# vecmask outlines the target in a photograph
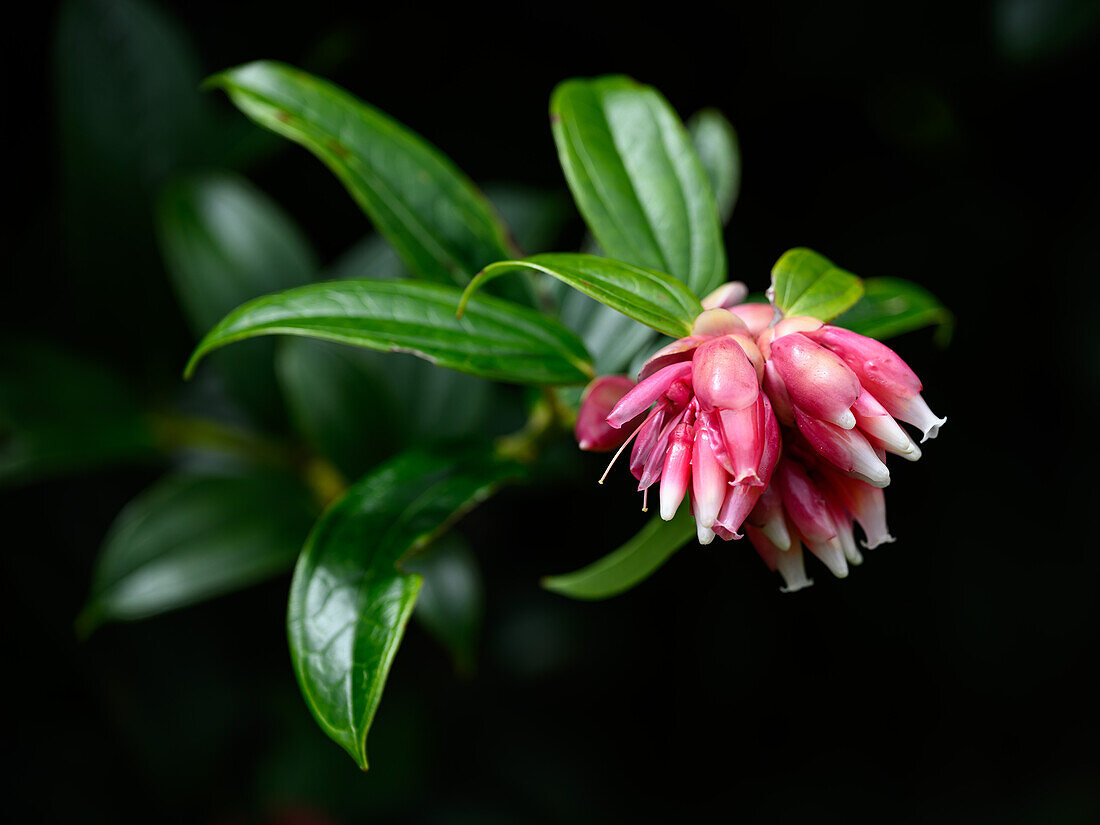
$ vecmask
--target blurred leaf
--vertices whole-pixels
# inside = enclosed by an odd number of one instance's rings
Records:
[[[567,198],[560,193],[539,190],[515,184],[495,184],[484,187],[486,194],[503,219],[519,249],[527,255],[550,251],[554,248],[565,226],[573,214]]]
[[[722,223],[727,223],[737,200],[741,179],[741,160],[739,144],[734,128],[721,112],[716,109],[704,109],[692,116],[687,125],[693,144],[709,180],[714,193]]]
[[[226,314],[248,300],[264,294],[305,284],[315,279],[319,267],[313,252],[297,225],[272,200],[241,177],[226,173],[207,173],[178,179],[163,189],[158,203],[157,220],[162,252],[178,298],[195,336],[200,338]],[[217,369],[224,377],[229,389],[260,421],[275,421],[281,405],[273,369],[274,341],[254,341],[215,356]]]
[[[458,453],[411,451],[383,465],[356,483],[320,520],[306,543],[295,571],[288,608],[288,633],[295,672],[306,701],[322,729],[348,752],[362,769],[367,769],[366,739],[388,672],[421,585],[421,576],[402,572],[397,565],[406,556],[423,547],[507,479],[520,473],[519,466],[496,459],[487,448],[474,448]]]
[[[474,554],[463,540],[454,534],[450,534],[402,566],[405,571],[422,576],[422,583],[414,615],[451,655],[456,671],[467,675],[473,671],[476,660],[476,653],[483,612],[484,592],[481,573]]]
[[[359,241],[339,257],[328,269],[330,277],[337,279],[409,279],[408,271],[390,245],[380,235],[372,234]]]
[[[696,295],[705,295],[726,279],[726,261],[717,208],[707,178],[687,133],[673,109],[657,91],[625,77],[611,76],[591,80],[573,79],[557,86],[551,100],[551,122],[561,164],[581,214],[607,255],[646,268],[670,274],[684,281]]]
[[[656,337],[650,328],[637,323],[630,318],[576,291],[570,291],[563,299],[560,314],[563,323],[578,333],[594,357],[597,374],[622,373],[642,350],[656,348],[648,346]]]
[[[384,351],[410,352],[445,367],[501,381],[528,384],[584,383],[592,372],[589,356],[578,338],[553,319],[508,301],[477,295],[461,319],[454,317],[461,292],[456,288],[416,281],[382,281],[350,280],[314,284],[255,299],[229,314],[200,343],[187,366],[187,376],[205,354],[226,344],[261,335],[278,334],[301,335]]]
[[[460,309],[476,290],[490,280],[510,272],[529,270],[546,274],[637,321],[674,338],[689,335],[695,318],[703,311],[699,301],[681,282],[664,273],[644,269],[612,259],[577,253],[548,253],[516,261],[501,261],[488,266],[466,287]]]
[[[810,316],[827,321],[853,306],[863,294],[862,282],[858,277],[837,267],[822,255],[806,248],[795,248],[784,253],[774,266],[772,272],[772,287],[775,305],[787,316]]]
[[[833,320],[834,324],[877,339],[884,339],[932,325],[937,326],[936,339],[942,346],[949,342],[953,329],[954,319],[951,313],[928,291],[913,282],[897,278],[880,277],[863,279],[864,296],[847,311]]]
[[[616,550],[590,565],[571,573],[543,578],[543,587],[553,592],[576,599],[591,600],[605,599],[625,592],[645,580],[696,534],[695,522],[687,507],[680,507],[673,519],[667,522],[656,516],[631,539]]]
[[[157,440],[147,416],[125,385],[115,375],[97,365],[49,344],[12,343],[0,346],[0,483],[34,478],[122,461],[149,458],[156,454]]]
[[[289,569],[317,513],[308,491],[292,478],[271,474],[234,475],[176,475],[162,479],[131,502],[116,519],[97,559],[89,601],[77,624],[84,633],[105,621],[141,619],[243,588]]]
[[[258,61],[217,74],[208,83],[223,88],[238,107],[257,123],[298,143],[317,155],[338,177],[413,273],[436,282],[464,284],[486,264],[513,255],[503,226],[487,200],[446,156],[408,129],[339,87],[292,67],[269,61]]]
[[[289,337],[280,343],[276,357],[277,373],[294,422],[307,441],[339,467],[347,477],[356,478],[378,463],[417,441],[493,434],[489,415],[501,406],[495,385],[483,379],[438,367],[424,360],[362,350],[320,341]]]

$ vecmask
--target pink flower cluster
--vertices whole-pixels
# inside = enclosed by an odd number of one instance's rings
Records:
[[[747,537],[768,566],[782,575],[788,591],[808,586],[802,555],[803,545],[840,578],[862,560],[853,533],[854,522],[861,527],[867,549],[893,540],[886,527],[883,489],[890,483],[887,452],[915,461],[921,451],[898,421],[918,427],[925,439],[934,438],[946,419],[936,418],[922,398],[920,380],[897,354],[878,341],[809,317],[778,318],[770,305],[744,303],[744,286],[731,282],[708,296],[689,336],[663,347],[644,363],[637,383],[623,376],[598,377],[585,391],[575,431],[582,450],[618,450],[608,469],[631,442],[630,467],[647,508],[648,489],[659,482],[660,516],[669,521],[687,497],[701,544]]]

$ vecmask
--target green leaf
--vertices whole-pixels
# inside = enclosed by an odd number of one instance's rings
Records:
[[[408,572],[421,576],[423,580],[414,615],[450,654],[456,671],[462,674],[470,674],[474,669],[478,639],[483,614],[484,592],[481,574],[476,558],[466,543],[458,536],[450,534],[402,566]]]
[[[685,282],[696,295],[704,295],[726,280],[726,262],[717,207],[706,174],[675,111],[657,91],[625,77],[615,76],[587,80],[574,78],[557,86],[551,100],[551,122],[561,164],[580,211],[603,250],[611,257],[674,276]]]
[[[471,301],[463,318],[454,317],[461,293],[457,288],[415,281],[346,280],[313,284],[253,300],[228,315],[199,343],[184,373],[189,376],[204,355],[229,343],[262,335],[280,334],[306,336],[378,350],[408,352],[448,368],[506,382],[526,384],[556,384],[583,383],[593,374],[589,357],[578,337],[549,317],[502,299],[480,296]]]
[[[28,480],[122,461],[145,460],[157,455],[158,439],[147,415],[119,377],[98,365],[50,344],[6,343],[0,346],[0,483]]]
[[[312,250],[296,224],[272,200],[241,177],[226,173],[207,173],[178,179],[164,188],[158,201],[157,224],[162,251],[177,297],[197,338],[234,308],[260,295],[309,283],[315,279],[320,268]],[[273,369],[274,341],[254,341],[216,356],[216,369],[225,379],[229,390],[260,420],[270,423],[281,406]]]
[[[224,89],[236,105],[255,122],[307,148],[331,169],[414,274],[438,282],[464,284],[490,261],[513,256],[506,232],[487,200],[446,156],[407,128],[337,86],[293,67],[270,61],[257,61],[214,75],[207,83]]]
[[[568,197],[557,191],[543,191],[515,184],[492,184],[485,187],[486,194],[503,219],[516,244],[526,255],[550,251],[554,248],[566,224],[574,214]]]
[[[689,335],[695,318],[703,311],[699,301],[683,284],[670,276],[607,258],[577,253],[549,253],[515,261],[502,261],[489,265],[466,287],[459,309],[461,313],[466,301],[485,283],[506,273],[526,270],[538,272],[551,276],[596,300],[645,325],[676,338]]]
[[[84,633],[106,621],[139,619],[195,603],[257,583],[290,568],[318,511],[306,489],[292,477],[259,473],[240,475],[177,475],[164,478],[132,501],[116,519],[97,559],[89,601],[77,624]]]
[[[863,286],[861,280],[850,272],[840,269],[822,255],[806,248],[796,248],[785,252],[773,267],[770,295],[775,304],[785,316],[812,316],[826,322],[853,306],[863,294]]]
[[[687,125],[693,144],[709,180],[714,193],[722,223],[727,223],[735,205],[739,192],[741,177],[741,159],[738,139],[735,130],[722,113],[715,109],[704,109],[692,117]]]
[[[897,278],[880,277],[864,279],[864,295],[855,305],[834,320],[834,324],[877,339],[884,339],[933,325],[937,325],[936,340],[945,346],[951,338],[954,322],[953,315],[928,291],[913,282]]]
[[[660,567],[678,550],[696,534],[695,522],[686,507],[681,507],[674,518],[667,522],[656,516],[624,545],[594,563],[572,573],[548,577],[543,580],[543,586],[550,591],[576,599],[589,600],[605,599],[625,592],[646,579]]]
[[[486,447],[453,454],[416,451],[404,454],[382,466],[355,484],[319,521],[306,543],[295,572],[288,606],[288,631],[294,669],[306,701],[322,729],[348,752],[362,769],[367,769],[366,738],[390,668],[421,585],[421,576],[400,571],[400,560],[424,546],[506,480],[520,473],[519,466],[494,458]]]

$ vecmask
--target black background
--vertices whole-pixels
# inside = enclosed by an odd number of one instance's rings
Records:
[[[584,822],[710,819],[818,822],[1083,823],[1100,821],[1095,663],[1100,635],[1093,440],[1098,380],[1094,328],[1098,195],[1094,3],[1019,1],[984,3],[797,2],[571,9],[558,4],[444,11],[412,5],[174,2],[166,10],[190,35],[207,72],[262,56],[283,59],[328,75],[433,141],[479,182],[512,180],[564,191],[545,112],[552,85],[567,77],[622,71],[660,88],[684,117],[704,106],[719,106],[738,127],[745,166],[741,196],[727,234],[732,274],[759,289],[783,249],[808,244],[857,274],[910,277],[939,295],[957,315],[957,333],[946,351],[918,332],[894,342],[925,381],[925,398],[950,421],[919,463],[899,468],[887,496],[891,530],[898,537],[842,583],[815,566],[816,587],[788,597],[745,544],[686,549],[632,594],[604,603],[572,603],[539,590],[538,576],[574,568],[613,547],[642,523],[626,484],[596,488],[601,460],[585,461],[576,484],[509,490],[464,523],[487,572],[488,612],[478,675],[459,680],[433,641],[413,626],[396,662],[371,739],[372,770],[365,776],[315,729],[295,687],[284,643],[285,580],[141,624],[110,626],[80,645],[71,633],[97,546],[118,509],[157,475],[148,467],[27,485],[0,496],[6,701],[4,804],[19,822],[253,822],[305,811],[335,822]],[[33,26],[9,32],[6,197],[3,333],[53,337],[119,364],[137,385],[157,391],[157,368],[184,362],[190,343],[148,238],[136,237],[129,266],[147,266],[142,302],[156,323],[128,327],[109,308],[127,305],[102,261],[86,270],[58,252],[60,187],[50,47],[56,11],[43,3]],[[328,171],[294,146],[270,155],[249,176],[300,221],[328,261],[364,234],[364,218]],[[561,246],[576,245],[583,229],[576,220]]]

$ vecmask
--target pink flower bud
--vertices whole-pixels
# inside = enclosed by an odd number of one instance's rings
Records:
[[[739,343],[729,336],[710,339],[698,347],[692,360],[692,385],[702,410],[722,409],[727,410],[739,410],[754,404],[759,394],[759,383],[755,369]]]
[[[757,343],[766,359],[771,359],[770,349],[773,342],[789,334],[815,331],[822,327],[823,323],[818,319],[807,316],[793,316],[779,321],[776,325],[765,330],[758,336]]]
[[[764,435],[762,452],[757,471],[757,475],[761,482],[759,485],[737,484],[730,486],[715,523],[722,528],[729,538],[739,538],[738,531],[748,515],[769,486],[781,453],[781,437],[777,422],[766,397],[761,395],[764,407]],[[789,546],[789,538],[784,542]],[[785,543],[781,540],[776,543]]]
[[[776,475],[785,510],[793,527],[809,548],[830,570],[836,576],[843,579],[847,574],[847,564],[842,547],[837,535],[838,531],[830,513],[826,499],[801,466],[789,459],[780,460]]]
[[[705,427],[700,426],[696,428],[691,461],[691,474],[694,499],[694,514],[697,524],[710,529],[717,517],[729,487],[727,473],[716,457],[712,448],[710,431]]]
[[[857,420],[851,410],[860,393],[860,383],[855,373],[835,354],[814,342],[801,333],[791,333],[772,341],[770,362],[775,364],[776,372],[782,380],[791,402],[809,415],[849,430],[855,426]]]
[[[691,475],[691,465],[693,434],[692,424],[680,423],[674,429],[667,452],[664,458],[660,489],[660,516],[666,521],[671,520],[682,502],[687,491]]]
[[[748,287],[741,281],[729,281],[719,286],[705,297],[701,302],[704,309],[729,308],[744,301],[748,294]]]
[[[641,382],[619,400],[607,418],[607,423],[614,428],[620,428],[626,423],[645,411],[672,387],[675,382],[690,379],[692,372],[692,362],[675,363],[661,369]]]
[[[756,402],[750,406],[737,410],[720,410],[719,415],[729,457],[734,484],[747,484],[753,486],[761,486],[765,483],[758,473],[764,447],[765,412],[763,394],[758,394]]]
[[[829,510],[837,529],[837,537],[848,564],[857,566],[862,563],[863,558],[856,545],[852,525],[851,517],[835,496],[826,493],[826,500]]]
[[[916,460],[920,455],[920,451],[907,434],[869,392],[863,391],[852,408],[859,428],[868,437],[873,446],[881,446],[887,451],[911,460]]]
[[[918,427],[922,430],[925,440],[935,437],[946,419],[936,418],[920,395],[922,388],[919,378],[893,350],[876,340],[842,328],[827,325],[816,331],[806,333],[808,337],[831,350],[841,357],[855,373],[863,387],[894,417]]]
[[[765,373],[763,385],[765,393],[771,400],[775,415],[780,422],[789,427],[795,426],[793,407],[782,379],[773,361],[768,361],[765,365]]]
[[[821,470],[830,491],[859,524],[865,535],[864,548],[873,549],[884,543],[891,543],[896,540],[889,532],[886,521],[885,499],[883,490],[842,474],[828,467],[822,467]]]
[[[586,388],[582,397],[575,427],[575,433],[580,449],[591,451],[606,451],[614,449],[623,444],[628,436],[642,423],[641,416],[637,416],[622,429],[612,428],[606,420],[612,409],[621,398],[634,387],[634,382],[625,376],[602,376],[592,381]]]
[[[815,451],[840,470],[877,487],[886,487],[890,480],[889,470],[876,454],[874,448],[858,430],[845,430],[827,422],[811,417],[795,406],[795,416],[798,428]]]
[[[771,484],[764,490],[747,518],[746,529],[750,524],[766,536],[771,543],[781,550],[785,551],[791,547],[791,538],[786,522],[782,505],[782,500],[776,485]]]
[[[736,306],[730,307],[730,311],[739,316],[746,324],[751,335],[755,338],[764,332],[770,325],[775,316],[775,310],[770,304],[760,303],[744,303]]]

